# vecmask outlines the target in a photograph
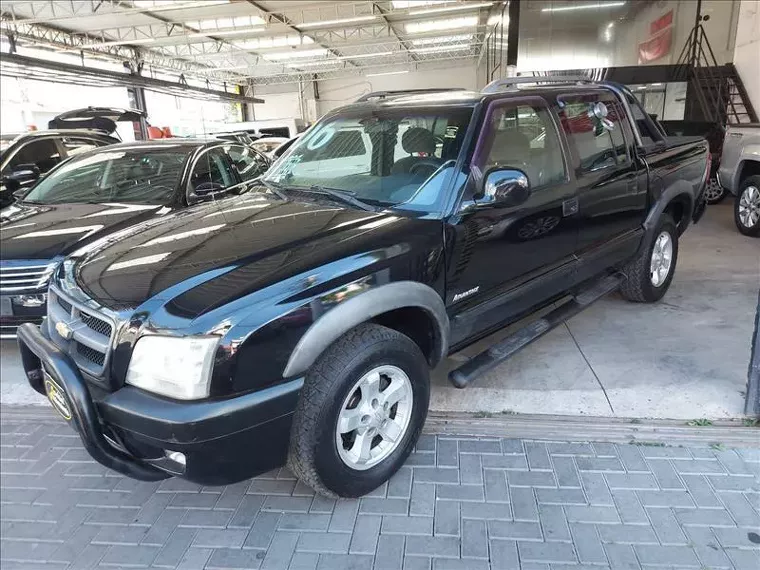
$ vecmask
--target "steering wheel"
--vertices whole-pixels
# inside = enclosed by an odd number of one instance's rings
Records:
[[[424,159],[417,162],[410,168],[409,173],[412,175],[416,175],[418,171],[422,170],[424,168],[430,169],[430,174],[431,174],[440,168],[441,164],[435,160],[431,159]]]

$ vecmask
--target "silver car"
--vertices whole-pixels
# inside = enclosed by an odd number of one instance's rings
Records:
[[[734,214],[736,226],[742,234],[755,237],[760,236],[760,124],[729,125],[727,128],[718,175],[718,180],[721,186],[735,196]]]

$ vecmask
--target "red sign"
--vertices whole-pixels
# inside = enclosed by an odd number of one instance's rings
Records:
[[[658,32],[672,25],[673,21],[673,12],[672,10],[667,13],[661,17],[654,21],[650,23],[650,35],[654,36]]]
[[[669,53],[672,45],[673,15],[672,10],[650,23],[650,38],[638,45],[638,63],[642,64],[654,61],[661,58]]]

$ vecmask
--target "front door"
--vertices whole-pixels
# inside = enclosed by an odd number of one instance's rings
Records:
[[[577,201],[574,184],[570,180],[556,120],[543,97],[516,98],[491,101],[489,105],[471,163],[471,169],[460,213],[452,218],[447,226],[448,275],[446,300],[452,319],[453,346],[462,339],[483,332],[511,319],[566,287],[574,265]],[[527,175],[531,191],[524,203],[507,207],[487,203],[481,197],[484,181],[490,171],[500,168],[519,169]]]
[[[562,122],[571,152],[574,171],[578,184],[579,218],[578,253],[581,260],[582,271],[580,277],[587,278],[615,264],[617,260],[629,258],[635,251],[641,236],[641,225],[645,217],[647,202],[647,188],[646,169],[636,165],[629,125],[625,120],[625,110],[612,92],[600,91],[595,93],[567,94],[558,98],[561,109]]]

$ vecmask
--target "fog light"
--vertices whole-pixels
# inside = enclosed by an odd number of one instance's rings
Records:
[[[165,450],[165,454],[168,459],[182,465],[182,466],[186,466],[186,458],[184,454],[180,452]]]
[[[29,308],[39,307],[45,304],[47,295],[45,294],[34,294],[30,295],[25,295],[15,296],[13,299],[13,304]]]

